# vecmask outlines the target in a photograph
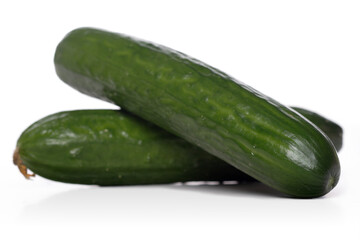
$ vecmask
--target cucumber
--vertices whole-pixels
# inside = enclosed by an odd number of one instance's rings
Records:
[[[302,198],[318,197],[327,193],[337,185],[340,175],[340,165],[336,150],[327,136],[308,120],[295,111],[218,70],[174,50],[123,35],[90,28],[80,28],[71,32],[61,41],[57,47],[54,59],[57,74],[64,82],[83,93],[115,104],[151,122],[214,155],[249,175],[275,189],[290,196]]]
[[[46,117],[38,121],[25,130],[19,138],[14,155],[14,162],[26,178],[33,176],[27,172],[27,168],[39,175],[52,180],[71,183],[105,185],[123,185],[154,184],[193,181],[221,181],[230,180],[249,181],[253,179],[242,172],[195,146],[178,137],[174,136],[152,124],[123,111],[109,110],[78,110],[58,113]]]
[[[14,162],[26,178],[35,175],[27,173],[27,167],[34,173],[52,180],[71,183],[106,185],[128,185],[166,183],[193,181],[253,181],[254,179],[221,160],[180,138],[168,133],[154,125],[124,111],[108,110],[79,110],[56,113],[46,117],[33,124],[23,132],[18,141],[14,157]],[[330,131],[335,124],[308,110],[306,114],[311,114]]]
[[[329,137],[331,141],[334,145],[337,151],[340,151],[342,147],[343,143],[343,130],[339,125],[332,121],[314,112],[310,111],[309,110],[297,107],[290,107],[300,113],[302,115],[309,120],[319,128]]]

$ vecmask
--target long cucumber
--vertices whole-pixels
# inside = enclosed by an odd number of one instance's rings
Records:
[[[54,62],[58,76],[66,83],[83,93],[114,103],[180,137],[214,155],[256,179],[290,196],[305,198],[322,196],[335,187],[340,177],[340,166],[336,150],[328,137],[313,124],[298,113],[222,72],[203,63],[171,49],[123,35],[90,28],[81,28],[70,32],[59,44],[56,50]]]

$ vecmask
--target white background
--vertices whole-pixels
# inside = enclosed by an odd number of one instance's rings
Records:
[[[39,1],[2,1],[0,5],[1,38],[0,43],[1,98],[0,151],[0,239],[106,239],[343,239],[360,239],[360,189],[359,185],[360,159],[359,95],[360,61],[360,1],[354,1],[194,1]],[[260,184],[227,186],[191,186],[170,185],[104,188],[58,183],[38,177],[27,182],[12,164],[12,155],[18,137],[25,128],[35,121],[49,114],[64,110],[98,108],[117,108],[112,105],[80,94],[60,81],[54,72],[53,55],[57,44],[68,31],[81,26],[97,27],[123,33],[162,44],[178,50],[203,61],[227,73],[285,104],[300,106],[313,110],[341,124],[345,131],[344,146],[339,155],[342,166],[342,175],[338,186],[325,197],[309,200],[299,200],[280,197],[272,190]]]

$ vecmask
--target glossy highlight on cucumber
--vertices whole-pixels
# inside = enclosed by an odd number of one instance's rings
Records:
[[[228,75],[195,59],[166,47],[140,40],[121,34],[90,28],[80,28],[69,33],[57,46],[54,60],[57,74],[64,82],[85,94],[113,103],[178,136],[214,155],[256,179],[290,196],[302,198],[322,197],[337,185],[340,175],[340,166],[336,150],[328,137],[300,114]]]

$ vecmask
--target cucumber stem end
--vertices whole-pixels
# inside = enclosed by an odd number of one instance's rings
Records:
[[[13,155],[13,162],[19,169],[21,173],[26,179],[30,179],[30,177],[35,177],[35,175],[33,172],[32,174],[28,173],[28,169],[24,164],[20,157],[19,152],[19,148],[16,148]]]

